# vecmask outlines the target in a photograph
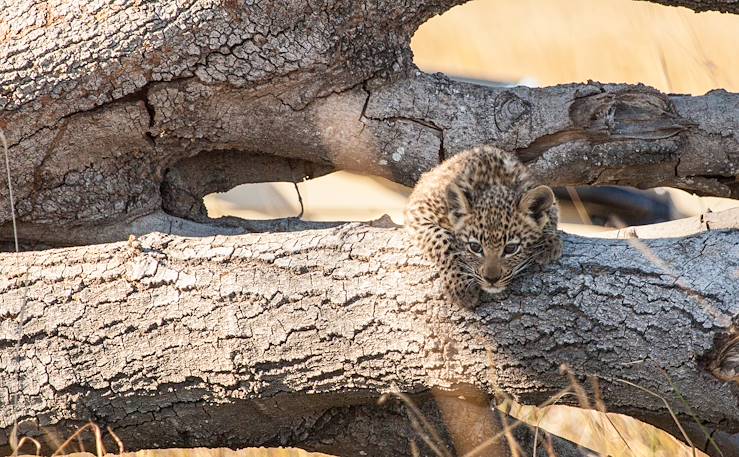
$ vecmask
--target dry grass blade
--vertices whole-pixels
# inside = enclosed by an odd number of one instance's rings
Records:
[[[593,388],[593,392],[596,410],[602,413],[607,413],[607,409],[604,402],[602,398],[602,394],[597,376],[589,375],[588,378]]]
[[[115,442],[118,448],[118,454],[121,455],[124,453],[124,446],[122,440],[118,437],[116,433],[114,433],[110,426],[106,426],[107,430],[110,435]]]
[[[499,411],[500,422],[503,427],[503,432],[509,447],[510,452],[512,457],[521,457],[522,452],[518,443],[513,435],[512,430],[510,426],[506,415]]]
[[[8,436],[8,444],[12,451],[10,456],[15,456],[19,454],[19,451],[26,442],[32,442],[36,448],[36,455],[40,455],[41,445],[39,441],[33,438],[29,437],[22,437],[19,441],[18,437],[17,426],[17,422],[15,422]]]
[[[81,445],[81,433],[90,428],[95,438],[96,448],[96,453],[97,457],[103,457],[106,453],[102,440],[100,428],[94,423],[90,422],[79,429],[64,442],[52,455],[52,457],[59,455],[61,455],[64,450],[70,443],[76,439],[78,439]]]
[[[410,416],[411,424],[415,430],[423,440],[438,456],[447,457],[452,457],[452,455],[443,443],[435,428],[429,423],[423,414],[406,394],[399,392],[390,392],[382,395],[377,403],[381,404],[385,403],[390,396],[394,396],[401,400],[411,412]]]
[[[41,429],[45,438],[46,443],[53,449],[57,449],[61,446],[63,442],[55,430],[51,428],[46,428],[42,427]]]
[[[410,443],[411,453],[412,457],[420,457],[421,455],[415,440],[412,439]]]
[[[17,441],[16,446],[10,446],[13,450],[11,456],[17,456],[20,450],[27,441],[33,443],[36,449],[35,456],[39,456],[41,452],[41,444],[36,440],[30,437],[24,437]]]
[[[14,424],[11,436],[11,446],[15,453],[25,440],[18,440],[17,431],[17,425],[19,414],[17,407],[18,396],[22,390],[21,385],[20,362],[20,346],[23,332],[21,315],[26,303],[25,290],[23,304],[18,313],[18,338],[16,344],[16,349],[17,391],[12,400],[12,409],[14,420]],[[3,130],[0,127],[0,140],[3,146],[6,172],[7,183],[12,222],[15,252],[19,253],[18,233],[16,220],[15,205],[12,182],[9,154],[9,150],[6,137]],[[17,254],[15,258],[16,266],[16,270],[18,270],[18,258]]]
[[[688,436],[673,410],[665,398],[657,393],[649,389],[624,379],[615,378],[616,381],[620,382],[638,389],[661,400],[665,406],[676,425],[680,431],[684,439],[690,446],[694,457],[696,456],[696,448]]]
[[[551,434],[546,434],[545,448],[548,457],[557,457],[552,440]],[[534,457],[536,457],[535,454]]]
[[[506,431],[502,431],[489,438],[479,445],[464,455],[463,457],[473,457],[479,455],[489,447],[497,442],[503,435]],[[569,387],[558,392],[558,393],[539,405],[538,408],[543,408],[553,404],[558,401],[564,396],[572,393]],[[517,420],[511,424],[509,428],[511,431],[526,422],[521,420]]]
[[[594,375],[587,375],[593,388],[594,398],[596,410],[603,414],[603,416],[611,426],[625,446],[633,456],[636,454],[627,441],[621,432],[616,426],[608,414],[605,404],[603,400],[598,377]]]
[[[2,142],[4,151],[5,163],[7,178],[7,184],[8,188],[12,222],[15,247],[15,253],[19,252],[19,248],[17,230],[13,189],[11,175],[8,144],[3,130],[0,128],[0,141]]]
[[[592,221],[587,210],[579,197],[579,195],[574,187],[570,186],[565,186],[566,190],[568,193],[581,221],[585,224],[589,225],[593,225]]]
[[[608,422],[624,444],[631,454],[635,456],[637,455],[631,447],[626,439],[621,432],[616,426],[612,420],[608,413],[604,412],[603,416]]]
[[[81,435],[78,435],[76,438],[78,446],[78,447],[80,450],[80,452],[86,452],[86,451],[83,440],[82,441]]]
[[[9,436],[9,445],[14,451],[19,447],[19,443],[17,429],[17,419],[14,423]]]
[[[724,454],[709,432],[703,426],[693,409],[681,393],[680,389],[676,386],[667,372],[661,367],[657,367],[659,371],[663,374],[670,386],[677,396],[678,399],[687,410],[689,414],[706,438],[709,441],[722,457],[725,457]]]
[[[442,457],[452,457],[450,453],[446,449],[444,445],[436,440],[429,436],[419,420],[414,416],[410,415],[411,425],[414,430],[421,438],[424,442],[437,456]]]
[[[95,436],[97,456],[99,457],[103,457],[106,453],[102,440],[102,437],[100,429],[98,426],[94,426],[93,431]]]
[[[566,375],[570,383],[570,386],[575,394],[581,407],[587,409],[592,409],[588,396],[585,390],[582,386],[577,380],[572,370],[566,365],[562,364],[560,367],[560,372],[565,375]]]
[[[532,428],[534,428],[534,436],[533,453],[535,457],[538,446],[538,438],[540,429],[540,425],[551,409],[549,408],[545,408],[542,413],[538,418],[537,416],[536,425]],[[562,395],[554,402],[550,406],[556,405],[561,399],[570,394],[569,392],[568,394]],[[551,437],[547,434],[549,444],[551,447]],[[552,449],[552,453],[554,453],[553,448]],[[528,416],[527,419],[528,422]]]

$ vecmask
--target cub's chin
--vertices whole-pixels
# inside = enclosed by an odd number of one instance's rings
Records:
[[[502,293],[505,289],[505,287],[499,287],[488,284],[484,284],[482,285],[481,286],[482,290],[488,293],[493,294],[497,294]]]

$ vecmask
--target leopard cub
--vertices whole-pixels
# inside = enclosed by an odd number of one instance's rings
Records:
[[[423,175],[415,186],[405,210],[405,224],[414,242],[422,251],[425,257],[438,266],[446,298],[459,305],[472,308],[478,305],[480,289],[493,294],[502,292],[513,278],[533,262],[545,264],[561,257],[562,245],[556,230],[559,213],[558,206],[551,188],[543,185],[535,186],[526,167],[511,154],[489,146],[483,146],[457,154]]]

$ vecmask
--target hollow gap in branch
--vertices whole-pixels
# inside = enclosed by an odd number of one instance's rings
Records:
[[[387,213],[395,223],[402,223],[403,208],[411,189],[383,178],[344,171],[340,171],[321,177],[292,183],[282,182],[256,183],[238,185],[226,192],[209,194],[204,197],[204,204],[210,218],[229,216],[247,219],[270,219],[284,217],[299,217],[307,221],[366,221],[378,219]]]
[[[739,211],[739,200],[714,197],[701,197],[675,188],[663,187],[643,190],[625,186],[568,186],[554,188],[561,210],[559,228],[564,231],[581,235],[600,237],[637,237],[654,238],[684,236],[711,228],[705,222],[703,216],[708,213],[719,213],[723,211]]]
[[[213,193],[226,192],[242,184],[251,185],[259,183],[265,183],[263,187],[250,187],[247,192],[260,202],[265,204],[279,200],[281,205],[272,205],[272,217],[293,217],[299,214],[299,205],[294,204],[293,183],[309,178],[323,175],[332,171],[332,166],[284,156],[237,150],[208,150],[180,160],[165,171],[160,188],[163,210],[169,214],[199,222],[209,222],[208,213],[203,197]]]

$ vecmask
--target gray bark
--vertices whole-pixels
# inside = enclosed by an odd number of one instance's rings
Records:
[[[201,196],[242,183],[269,180],[298,180],[337,169],[359,170],[409,184],[442,159],[474,144],[490,143],[517,153],[549,184],[624,184],[645,187],[669,185],[705,194],[739,197],[739,95],[717,90],[700,97],[662,94],[645,86],[576,84],[540,89],[483,87],[423,74],[414,67],[408,42],[420,23],[462,1],[448,0],[370,2],[357,9],[355,2],[261,2],[248,6],[234,1],[192,0],[178,4],[125,2],[117,9],[104,6],[71,6],[55,1],[32,3],[7,0],[0,10],[0,23],[5,24],[0,71],[0,124],[9,139],[22,237],[29,243],[68,245],[125,239],[135,228],[132,221],[160,212],[206,224]],[[732,2],[663,2],[667,4],[690,4],[695,8],[736,11]],[[0,237],[8,238],[10,230],[8,205],[1,205]],[[92,228],[107,226],[105,238]],[[4,186],[0,186],[2,200],[8,196]]]
[[[724,380],[736,372],[736,359],[726,357],[731,324],[739,315],[737,270],[739,266],[739,238],[736,231],[708,231],[687,238],[632,241],[565,237],[565,256],[557,263],[517,281],[505,297],[490,298],[474,312],[445,304],[438,291],[433,268],[419,258],[401,230],[353,224],[316,231],[190,239],[154,233],[133,242],[0,256],[0,366],[10,367],[0,373],[0,404],[7,405],[15,395],[24,428],[51,427],[63,432],[87,418],[113,427],[125,441],[137,447],[237,445],[281,442],[331,451],[320,444],[324,438],[340,447],[349,445],[337,429],[368,430],[367,443],[382,442],[377,435],[391,429],[390,448],[407,439],[410,432],[398,423],[398,413],[373,406],[380,394],[392,389],[420,393],[433,386],[443,390],[471,386],[486,395],[499,388],[528,404],[541,403],[569,383],[558,368],[565,363],[579,375],[598,375],[608,408],[666,427],[672,422],[663,401],[621,380],[628,381],[663,396],[687,427],[693,413],[706,427],[739,432],[739,409],[733,383]],[[0,426],[6,436],[12,425],[12,416],[2,415]]]

